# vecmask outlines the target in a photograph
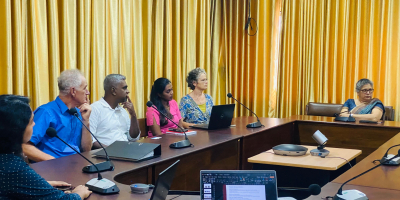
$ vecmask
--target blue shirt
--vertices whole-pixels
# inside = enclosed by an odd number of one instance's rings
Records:
[[[22,158],[13,154],[0,154],[0,199],[19,199],[23,200],[28,199],[41,199],[79,200],[81,199],[79,195],[75,193],[70,194],[66,194],[62,191],[54,188],[44,179],[25,163]]]
[[[46,135],[46,131],[49,127],[53,127],[57,131],[57,135],[73,147],[80,152],[81,139],[82,131],[82,125],[78,119],[74,116],[68,113],[68,108],[62,100],[58,96],[55,100],[41,106],[34,111],[34,119],[35,125],[33,128],[33,132],[32,136],[30,140],[38,149],[56,158],[76,154],[73,150],[57,138],[56,137],[52,138]],[[79,109],[77,109],[80,120],[82,118],[80,114]]]

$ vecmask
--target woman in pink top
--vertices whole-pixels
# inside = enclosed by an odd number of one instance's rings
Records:
[[[182,118],[180,112],[179,107],[177,103],[173,98],[173,91],[171,82],[165,78],[158,78],[153,84],[150,96],[150,100],[157,108],[161,112],[165,114],[176,123],[182,127]],[[178,127],[168,120],[156,110],[151,107],[147,107],[146,118],[147,122],[147,126],[149,126],[149,130],[148,135],[150,137],[159,135],[164,134],[168,131],[169,128],[176,128]]]

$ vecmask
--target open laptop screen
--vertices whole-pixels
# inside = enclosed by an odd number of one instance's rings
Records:
[[[276,172],[272,170],[259,170],[261,171],[253,170],[249,171],[243,170],[228,170],[224,171],[202,170],[201,173],[201,199],[206,200],[258,200],[262,199],[269,200],[277,200],[277,193]]]

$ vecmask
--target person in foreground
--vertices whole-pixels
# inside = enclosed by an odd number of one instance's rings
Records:
[[[53,187],[69,186],[71,185],[62,181],[47,181],[38,174],[23,160],[22,149],[22,144],[26,143],[30,140],[33,130],[34,124],[32,111],[29,105],[29,99],[26,97],[11,95],[0,95],[0,184],[0,199],[69,199],[77,200],[86,198],[92,193],[87,187],[80,185],[75,188],[72,192],[67,194]]]
[[[153,84],[150,96],[150,101],[156,106],[158,110],[165,114],[177,124],[182,127],[182,122],[183,122],[178,106],[177,102],[173,98],[173,91],[171,82],[165,78],[158,78]],[[158,111],[151,107],[147,107],[146,117],[147,125],[149,128],[148,136],[150,137],[159,135],[164,134],[168,131],[169,128],[177,128],[177,126],[175,125],[158,112]]]
[[[77,107],[78,115],[85,125],[89,128],[89,118],[91,111],[91,107],[87,96],[89,93],[86,80],[79,70],[64,70],[58,78],[59,96],[53,101],[41,106],[34,111],[34,120],[36,124],[33,130],[33,135],[29,142],[23,145],[23,152],[27,155],[30,160],[37,162],[75,154],[76,152],[56,138],[51,138],[46,135],[46,131],[49,127],[53,127],[57,132],[59,137],[66,141],[77,150],[81,152],[90,151],[92,147],[92,138],[90,133],[85,128],[77,118],[69,113],[69,109]]]
[[[372,97],[374,91],[373,86],[373,82],[368,79],[360,79],[356,84],[356,91],[359,99],[348,99],[344,104],[342,108],[340,116],[347,117],[351,116],[358,120],[363,120],[376,121],[383,120],[385,111],[383,103],[378,99]]]
[[[106,76],[104,83],[105,96],[91,105],[92,111],[89,119],[90,125],[90,130],[105,147],[116,141],[135,141],[139,139],[140,133],[139,125],[134,107],[128,95],[129,93],[128,87],[126,83],[126,77],[119,74],[111,74]],[[101,148],[98,142],[93,137],[93,148]],[[123,107],[118,104],[122,103]],[[128,118],[130,114],[132,118]],[[125,108],[129,111],[127,112],[124,108]]]
[[[211,96],[203,92],[207,89],[208,83],[206,72],[202,68],[197,68],[190,71],[186,79],[189,88],[193,91],[182,98],[179,106],[182,118],[183,118],[183,126],[188,129],[191,125],[198,124],[204,124],[208,123],[211,115],[211,111],[214,104]]]

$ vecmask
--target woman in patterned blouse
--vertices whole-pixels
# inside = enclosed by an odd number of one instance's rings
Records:
[[[81,185],[76,187],[71,193],[66,193],[53,187],[67,187],[72,185],[65,182],[59,181],[47,181],[38,174],[23,160],[22,151],[22,143],[26,143],[31,139],[34,124],[32,111],[29,105],[29,100],[27,97],[11,95],[0,95],[0,199],[47,199],[80,200],[88,197],[91,193],[87,187]]]
[[[196,124],[201,124],[208,123],[210,118],[212,108],[214,104],[211,96],[203,92],[207,89],[208,83],[206,72],[202,68],[197,68],[190,71],[186,79],[189,88],[193,91],[185,96],[181,99],[179,107],[183,121],[183,125],[185,128],[189,128],[189,126]]]

